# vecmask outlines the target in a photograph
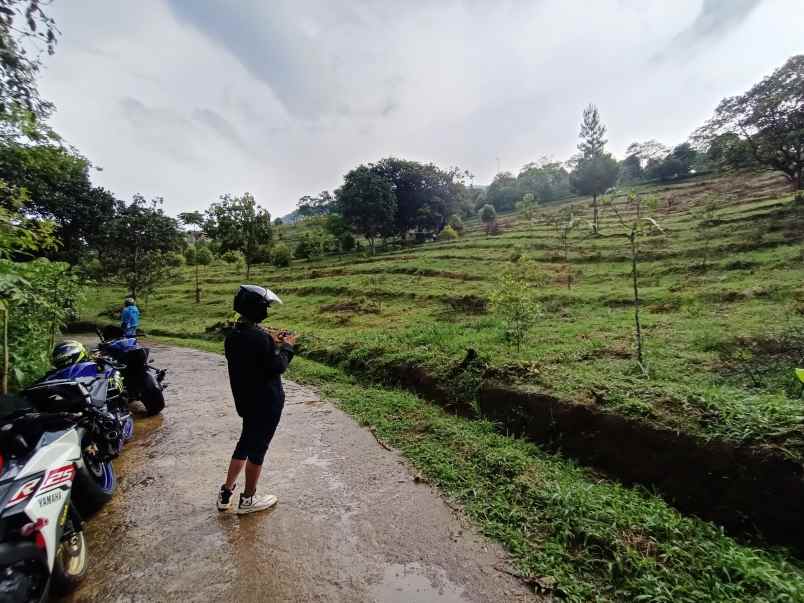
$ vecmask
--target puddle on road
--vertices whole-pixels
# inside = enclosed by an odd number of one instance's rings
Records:
[[[437,580],[431,580],[422,566],[416,563],[407,564],[391,564],[386,567],[384,576],[379,583],[372,585],[370,592],[374,600],[380,603],[464,603],[463,589],[447,580],[444,575],[443,570],[437,569]]]

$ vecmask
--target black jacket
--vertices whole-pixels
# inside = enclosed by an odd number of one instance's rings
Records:
[[[237,411],[240,416],[252,415],[284,403],[285,398],[280,376],[287,368],[293,357],[293,347],[287,344],[277,345],[269,334],[256,326],[244,323],[238,323],[225,340],[225,350],[231,387]]]

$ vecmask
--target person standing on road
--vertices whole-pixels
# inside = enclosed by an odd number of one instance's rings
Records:
[[[124,337],[136,337],[136,332],[139,325],[140,312],[133,297],[129,297],[124,300],[124,307],[121,314],[121,327],[124,332]]]
[[[268,509],[278,503],[275,495],[256,496],[256,490],[266,452],[277,427],[283,409],[285,397],[280,376],[286,370],[294,355],[295,335],[273,336],[258,326],[267,316],[269,305],[282,302],[272,291],[253,285],[241,285],[234,299],[234,309],[240,316],[235,326],[225,340],[225,350],[231,387],[237,412],[243,421],[241,433],[230,462],[225,483],[221,486],[217,502],[218,511],[231,509],[233,492],[240,474],[245,467],[245,490],[240,495],[237,513],[242,514]]]

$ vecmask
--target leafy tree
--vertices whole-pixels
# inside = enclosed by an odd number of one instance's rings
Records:
[[[119,204],[110,192],[92,186],[89,176],[90,162],[85,158],[60,146],[50,145],[40,145],[26,146],[13,142],[0,145],[0,178],[15,188],[25,188],[28,194],[24,202],[25,213],[30,216],[54,221],[57,225],[61,247],[52,255],[75,264],[88,247],[96,247],[101,230],[98,226],[112,217],[118,209]],[[0,203],[7,204],[7,200],[0,198]]]
[[[192,239],[196,244],[200,240],[205,221],[205,218],[203,213],[199,211],[194,211],[190,212],[183,212],[178,214],[177,218],[183,225],[191,227],[190,234]],[[187,250],[194,249],[194,246],[190,246]]]
[[[497,212],[504,212],[513,210],[518,202],[522,197],[517,185],[517,179],[509,172],[504,172],[496,175],[486,191],[485,196],[485,203],[493,205]]]
[[[533,194],[536,200],[543,203],[557,200],[570,195],[570,185],[569,174],[562,164],[555,162],[551,162],[545,159],[540,162],[526,164],[520,171],[517,177],[517,189],[521,195]]]
[[[505,325],[507,338],[515,344],[517,351],[521,351],[521,346],[526,340],[530,328],[540,314],[541,306],[536,300],[535,292],[527,280],[509,271],[501,277],[496,289],[492,292],[491,299],[492,308],[502,319]]]
[[[308,195],[301,197],[297,205],[297,212],[302,217],[314,217],[328,215],[334,208],[335,198],[327,191],[323,191],[316,197]]]
[[[717,136],[708,141],[704,155],[707,165],[713,169],[721,170],[745,168],[757,165],[749,143],[733,133],[728,132]]]
[[[456,168],[445,171],[432,164],[427,164],[391,157],[387,157],[370,166],[375,173],[383,177],[389,182],[396,201],[395,232],[404,239],[410,230],[441,231],[449,215],[460,211],[465,201],[464,173]]]
[[[577,146],[581,154],[575,163],[575,168],[571,175],[571,183],[574,190],[578,193],[584,195],[591,195],[593,199],[593,229],[596,235],[599,231],[598,196],[604,193],[615,184],[619,173],[619,167],[615,159],[609,154],[604,152],[604,148],[607,141],[604,137],[606,129],[600,120],[598,109],[591,104],[584,110],[580,133],[581,142]]]
[[[2,137],[7,139],[20,134],[36,138],[39,131],[37,124],[50,115],[53,106],[39,97],[36,79],[41,63],[40,57],[42,51],[53,54],[58,33],[54,20],[45,12],[50,3],[40,0],[0,0],[0,126]]]
[[[604,148],[607,141],[604,137],[607,128],[602,124],[597,107],[590,103],[583,111],[581,127],[579,136],[581,140],[577,147],[584,158],[600,155],[604,152]]]
[[[243,255],[246,271],[246,278],[250,278],[250,270],[253,263],[257,262],[261,253],[260,246],[270,244],[273,236],[270,215],[268,211],[257,205],[253,196],[248,192],[241,196],[223,195],[218,203],[214,203],[207,209],[204,230],[205,234],[219,242],[221,251],[240,251]]]
[[[713,117],[693,134],[693,140],[705,146],[710,145],[719,137],[725,134],[733,135],[747,143],[755,160],[759,164],[781,172],[786,176],[796,190],[801,190],[804,185],[804,109],[804,55],[798,55],[791,58],[783,65],[744,94],[723,99],[716,109]]]
[[[282,219],[283,218],[278,217],[274,219],[273,224],[275,226],[282,226],[284,223]]]
[[[106,221],[103,231],[106,235],[99,248],[100,277],[110,282],[126,286],[132,296],[148,295],[161,283],[176,277],[178,268],[182,262],[182,256],[178,253],[182,247],[182,237],[176,220],[164,214],[162,207],[162,199],[158,198],[149,202],[139,195],[135,195],[131,204],[122,208],[116,216]]]
[[[479,213],[481,221],[486,225],[487,234],[490,234],[493,226],[496,222],[497,214],[494,206],[490,204],[486,204],[481,208]]]
[[[274,246],[272,250],[271,263],[276,267],[286,267],[290,265],[291,261],[291,253],[289,247],[283,243],[279,243]]]
[[[626,156],[629,157],[633,156],[639,160],[640,166],[643,170],[651,160],[656,161],[664,160],[670,152],[670,148],[654,139],[641,143],[637,142],[632,143],[626,150]]]
[[[345,177],[343,186],[336,192],[337,202],[343,219],[350,228],[361,234],[368,240],[371,253],[375,252],[375,240],[379,237],[392,235],[396,230],[397,204],[391,182],[384,176],[377,173],[370,167],[359,166],[348,173]]]
[[[593,199],[592,205],[593,209],[593,231],[596,235],[599,231],[599,214],[598,197],[604,193],[615,184],[619,173],[619,164],[608,152],[584,158],[579,159],[571,175],[572,185],[576,192],[582,195],[591,195]]]
[[[639,157],[635,155],[628,155],[620,164],[619,182],[626,183],[632,183],[641,180],[643,176],[643,169]]]
[[[213,255],[208,246],[200,242],[197,242],[186,249],[184,254],[187,265],[195,267],[195,297],[196,303],[200,303],[201,299],[200,276],[200,266],[207,266],[212,263]]]

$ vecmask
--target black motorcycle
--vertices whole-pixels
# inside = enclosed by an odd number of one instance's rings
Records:
[[[130,401],[141,400],[149,416],[158,414],[165,408],[164,391],[167,385],[164,381],[167,373],[166,369],[158,369],[149,363],[150,349],[140,346],[136,338],[132,337],[125,337],[123,330],[115,326],[108,326],[103,329],[98,329],[97,333],[100,341],[96,351],[96,357],[100,360],[114,365],[122,373],[125,397]]]

